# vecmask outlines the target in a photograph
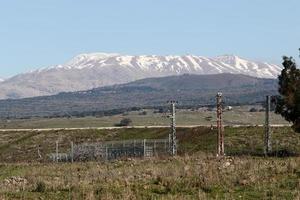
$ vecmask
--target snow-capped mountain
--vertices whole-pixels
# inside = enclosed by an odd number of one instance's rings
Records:
[[[282,69],[278,66],[262,62],[255,62],[244,59],[237,56],[228,55],[211,58],[191,55],[181,56],[166,56],[146,55],[136,56],[115,54],[97,53],[82,54],[75,57],[68,62],[62,65],[53,66],[17,75],[0,83],[0,98],[17,98],[56,94],[60,92],[85,90],[103,86],[130,82],[140,79],[152,77],[160,77],[173,75],[190,74],[217,74],[222,73],[245,74],[251,76],[262,78],[276,78]]]

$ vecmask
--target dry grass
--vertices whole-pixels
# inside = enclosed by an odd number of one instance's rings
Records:
[[[38,198],[43,199],[295,199],[300,198],[300,158],[298,157],[280,159],[276,158],[246,157],[234,157],[223,159],[217,159],[209,154],[197,153],[190,156],[187,155],[170,159],[133,160],[117,161],[110,163],[86,163],[64,164],[52,164],[48,165],[38,164],[19,164],[1,165],[0,193],[0,197],[6,199],[34,199]],[[5,185],[5,179],[16,176],[26,179],[26,184],[11,184]]]
[[[67,151],[69,147],[69,140],[79,142],[149,138],[166,138],[170,129],[137,129],[103,130],[48,132],[0,133],[0,144],[0,199],[300,199],[300,157],[274,157],[266,158],[262,156],[263,138],[263,128],[256,127],[248,128],[225,128],[226,135],[225,140],[227,155],[233,156],[222,160],[216,159],[213,155],[216,145],[216,131],[201,127],[190,129],[177,129],[179,144],[180,156],[173,158],[161,158],[141,160],[140,159],[98,163],[93,163],[55,164],[47,162],[46,158],[39,163],[37,159],[36,146],[41,145],[43,155],[54,151],[55,140],[60,140],[61,149]],[[275,152],[291,152],[299,155],[300,149],[300,134],[295,133],[289,128],[273,128],[273,134],[274,148]]]
[[[59,140],[59,151],[62,153],[68,153],[70,150],[70,142],[80,143],[119,140],[142,139],[162,139],[167,138],[170,131],[169,128],[155,128],[133,129],[103,130],[68,130],[41,132],[10,132],[0,133],[0,162],[12,163],[19,162],[49,162],[48,154],[55,152],[55,143]],[[227,155],[244,156],[242,155],[262,156],[263,152],[263,133],[264,129],[261,127],[252,127],[248,128],[225,128],[225,146]],[[204,127],[196,128],[177,128],[177,137],[179,141],[179,151],[180,155],[198,152],[214,153],[216,149],[216,130]],[[284,128],[273,128],[273,148],[275,156],[296,155],[300,155],[300,134],[295,133],[288,127]],[[42,156],[41,160],[38,156],[38,147]]]
[[[166,117],[167,115],[165,112],[164,114],[158,113],[154,113],[154,110],[146,110],[148,115],[140,115],[141,111],[135,112],[137,111],[126,113],[126,115],[118,115],[102,117],[98,118],[94,117],[76,118],[54,118],[50,119],[42,118],[37,118],[22,120],[10,120],[8,121],[4,120],[0,121],[0,128],[68,128],[72,127],[76,128],[87,127],[106,127],[113,126],[125,117],[132,119],[133,125],[140,126],[163,125],[168,126],[170,122],[170,119]],[[234,107],[234,110],[224,112],[224,123],[228,125],[251,125],[262,124],[264,123],[265,113],[263,112],[249,112],[249,109],[253,106],[244,106],[240,107]],[[177,125],[208,125],[215,124],[216,119],[216,115],[215,111],[193,111],[189,110],[179,109],[177,112]],[[274,124],[289,124],[281,116],[271,113],[271,122]]]

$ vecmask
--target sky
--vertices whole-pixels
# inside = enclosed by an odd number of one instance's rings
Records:
[[[8,77],[31,70],[58,64],[63,64],[75,56],[82,53],[101,52],[137,55],[147,54],[164,55],[182,55],[191,54],[212,57],[225,54],[233,54],[250,59],[280,64],[282,55],[297,57],[300,44],[300,0],[180,0],[42,0],[0,0],[0,77]]]

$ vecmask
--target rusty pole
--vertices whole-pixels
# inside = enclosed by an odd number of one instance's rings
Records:
[[[171,155],[174,156],[177,154],[177,150],[176,135],[176,102],[174,101],[170,101],[171,107],[171,113],[170,117],[171,121],[171,130],[169,135],[169,139],[170,151]]]
[[[217,152],[217,156],[223,156],[225,155],[224,148],[224,130],[222,118],[222,93],[218,92],[216,97],[217,101],[217,121],[218,137],[217,136],[218,141]]]

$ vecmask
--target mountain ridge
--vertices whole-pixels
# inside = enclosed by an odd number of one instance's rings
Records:
[[[276,78],[282,69],[276,65],[260,62],[255,62],[231,55],[219,56],[215,58],[211,58],[200,56],[189,55],[181,56],[170,56],[143,55],[139,56],[123,55],[115,53],[110,54],[104,53],[92,53],[90,54],[80,54],[64,64],[48,67],[17,75],[6,80],[0,83],[0,99],[14,99],[37,96],[52,95],[62,92],[71,92],[91,89],[104,86],[126,83],[141,79],[155,77],[162,77],[186,74],[218,74],[222,73],[243,74],[263,78]]]
[[[266,95],[277,95],[277,79],[263,79],[245,75],[233,74],[199,75],[191,75],[185,74],[185,75],[143,79],[128,83],[111,86],[100,87],[89,90],[73,92],[64,92],[54,95],[12,100],[0,100],[0,117],[5,118],[49,117],[80,116],[88,116],[93,115],[101,116],[110,113],[118,114],[134,107],[144,108],[145,107],[156,107],[166,106],[166,102],[170,100],[177,100],[180,106],[191,106],[196,107],[202,104],[206,104],[215,105],[215,96],[218,91],[224,94],[224,100],[227,105],[238,104],[251,104],[264,101]]]

